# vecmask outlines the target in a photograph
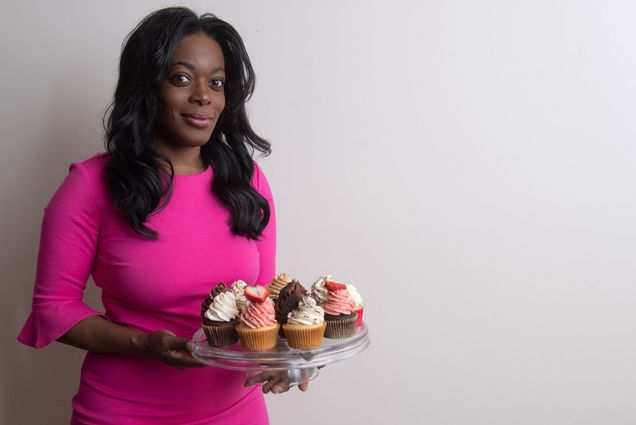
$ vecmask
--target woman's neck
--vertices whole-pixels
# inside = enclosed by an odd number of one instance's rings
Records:
[[[156,144],[155,149],[169,159],[173,167],[175,175],[186,175],[199,173],[205,169],[205,166],[201,158],[200,151],[200,147],[176,148],[177,149],[161,144]]]

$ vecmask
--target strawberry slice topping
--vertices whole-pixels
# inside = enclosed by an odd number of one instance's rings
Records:
[[[326,280],[324,284],[325,288],[330,292],[334,292],[334,291],[347,288],[345,284],[340,283],[333,281]]]
[[[246,298],[252,302],[258,303],[262,303],[266,300],[269,295],[269,291],[266,287],[262,286],[246,286],[244,290],[244,295],[245,293]]]

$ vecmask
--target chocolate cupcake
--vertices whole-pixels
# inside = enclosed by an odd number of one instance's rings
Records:
[[[327,281],[324,286],[328,291],[328,298],[323,307],[325,314],[324,318],[326,323],[325,338],[335,339],[346,338],[354,335],[356,329],[357,319],[357,313],[354,313],[355,303],[345,285],[334,281]]]
[[[238,322],[238,310],[236,304],[236,298],[233,292],[227,288],[223,282],[221,282],[213,288],[202,304],[202,327],[209,345],[215,347],[221,347],[238,342],[238,336],[235,329]]]

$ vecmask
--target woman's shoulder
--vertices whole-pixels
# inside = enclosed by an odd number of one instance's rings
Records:
[[[83,171],[91,175],[98,176],[102,175],[105,170],[110,158],[110,154],[106,153],[98,153],[89,158],[82,161],[77,162],[73,162],[70,166],[71,171],[76,168],[79,168]]]
[[[106,175],[105,177],[106,168],[110,159],[110,154],[106,153],[99,153],[85,160],[71,163],[69,170],[69,176],[76,174],[83,176],[83,178],[89,180],[93,189],[101,190],[106,187]]]
[[[105,176],[105,172],[109,159],[109,154],[105,153],[100,153],[81,161],[71,163],[69,167],[69,171],[67,176],[55,195],[59,197],[62,194],[66,197],[73,199],[79,199],[92,198],[98,204],[102,204],[107,198],[107,186]]]

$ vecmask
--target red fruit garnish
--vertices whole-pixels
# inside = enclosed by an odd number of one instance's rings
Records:
[[[346,289],[346,285],[344,284],[333,281],[327,281],[326,280],[324,285],[326,289],[330,292],[331,292],[342,289]]]
[[[244,293],[247,299],[251,301],[251,302],[260,303],[264,302],[269,296],[269,291],[266,287],[262,286],[248,286],[244,289]]]

